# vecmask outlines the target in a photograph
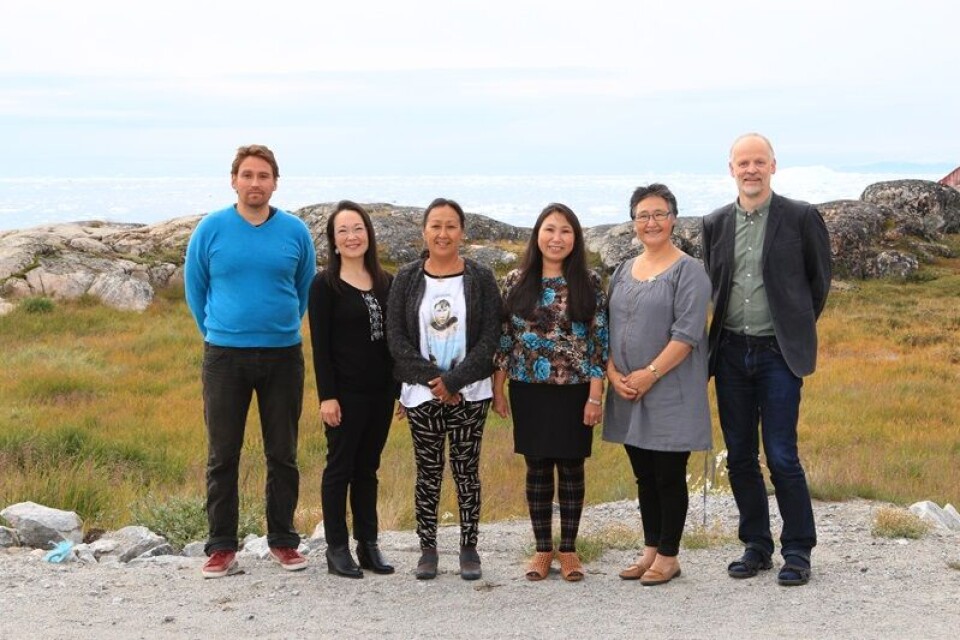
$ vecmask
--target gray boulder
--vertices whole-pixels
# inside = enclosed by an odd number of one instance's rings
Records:
[[[191,542],[184,546],[180,554],[185,557],[196,558],[201,558],[206,557],[205,548],[205,542],[196,541],[195,542]]]
[[[916,272],[919,267],[919,260],[914,256],[897,250],[879,251],[873,261],[864,266],[867,271],[867,277],[884,278],[904,278]]]
[[[128,526],[113,532],[107,533],[100,539],[90,545],[98,559],[107,556],[117,557],[120,562],[125,563],[142,556],[170,554],[174,551],[163,537],[142,526]]]
[[[896,180],[872,184],[865,189],[860,199],[867,203],[886,207],[892,211],[896,226],[903,234],[917,236],[929,239],[936,239],[942,233],[960,233],[960,194],[957,190],[935,182],[920,180]]]
[[[82,521],[76,513],[51,508],[31,502],[22,502],[3,509],[0,514],[15,529],[21,545],[36,548],[47,548],[62,541],[68,540],[78,544],[83,540]]]
[[[882,236],[885,226],[892,218],[892,213],[889,208],[854,200],[830,201],[817,205],[829,232],[834,273],[836,277],[861,279],[876,276],[877,239]]]

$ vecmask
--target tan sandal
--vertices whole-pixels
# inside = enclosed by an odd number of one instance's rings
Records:
[[[553,561],[554,555],[553,551],[547,552],[536,552],[528,565],[525,576],[527,580],[534,581],[539,581],[547,578]]]
[[[557,556],[559,560],[561,574],[564,580],[574,582],[582,580],[584,576],[583,568],[579,558],[576,552],[558,552]]]

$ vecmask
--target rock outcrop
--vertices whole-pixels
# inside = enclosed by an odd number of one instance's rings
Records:
[[[899,180],[876,183],[867,187],[860,198],[863,202],[887,208],[899,232],[905,235],[917,236],[935,240],[943,233],[960,233],[960,191],[935,182],[919,180]]]
[[[202,216],[189,216],[151,225],[81,222],[0,233],[0,316],[11,311],[16,298],[39,296],[67,299],[90,295],[115,308],[142,311],[150,305],[157,289],[182,281],[184,253],[189,237]],[[916,180],[900,180],[869,185],[859,200],[832,201],[818,205],[829,229],[836,278],[907,277],[923,262],[951,254],[951,249],[940,242],[944,233],[960,233],[960,192],[936,183]],[[381,257],[392,264],[402,264],[417,257],[422,249],[422,209],[374,203],[366,205],[373,221]],[[467,214],[464,254],[492,267],[515,265],[531,231],[476,214]],[[621,224],[596,226],[585,230],[586,244],[607,271],[642,251],[629,220]],[[326,222],[335,205],[328,203],[305,207],[295,212],[312,230],[320,264],[327,262]],[[675,243],[688,253],[700,258],[700,218],[682,217],[675,227]]]

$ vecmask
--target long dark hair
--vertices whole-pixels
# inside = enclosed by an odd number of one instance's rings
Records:
[[[340,200],[328,218],[326,228],[326,235],[328,246],[328,264],[324,274],[326,281],[333,290],[339,293],[343,292],[342,282],[340,278],[341,257],[336,250],[335,239],[335,220],[342,211],[353,211],[361,217],[368,236],[368,247],[363,257],[364,267],[371,276],[373,283],[373,291],[380,297],[386,296],[389,288],[389,277],[379,263],[374,229],[370,216],[362,206],[349,200]]]
[[[596,290],[587,266],[585,243],[581,226],[575,213],[566,205],[558,203],[551,203],[544,208],[536,221],[520,265],[520,277],[506,298],[505,305],[506,313],[529,319],[540,300],[543,274],[543,256],[538,243],[539,232],[546,218],[555,213],[562,215],[574,230],[574,247],[563,263],[563,275],[567,283],[569,294],[567,305],[567,314],[572,321],[589,322],[594,317],[596,310]]]

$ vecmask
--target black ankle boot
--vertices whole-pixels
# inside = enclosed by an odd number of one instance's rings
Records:
[[[363,572],[354,560],[350,552],[348,545],[327,546],[326,557],[329,573],[350,578],[363,578]]]
[[[482,577],[481,561],[475,546],[461,546],[459,559],[460,563],[460,574],[462,579],[467,580],[476,580]]]
[[[388,563],[380,552],[377,542],[363,541],[358,541],[356,549],[359,563],[362,568],[368,570],[372,571],[377,574],[392,574],[395,570],[394,566]]]

